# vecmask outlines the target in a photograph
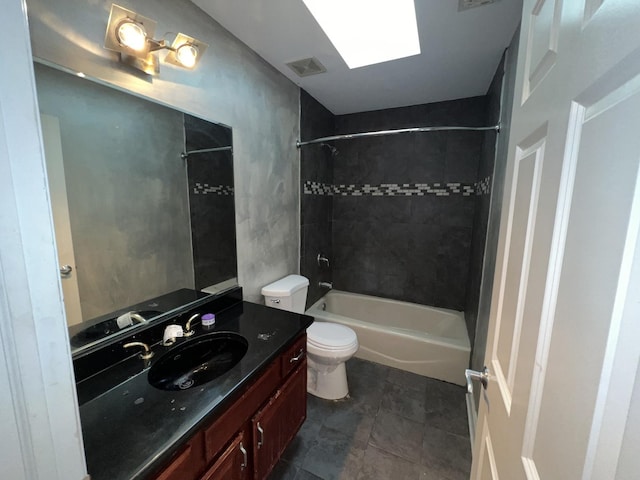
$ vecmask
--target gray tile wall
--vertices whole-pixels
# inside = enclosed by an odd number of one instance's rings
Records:
[[[492,195],[477,196],[473,224],[473,230],[466,298],[465,318],[470,341],[472,345],[474,344],[483,267],[490,205],[492,200]],[[487,125],[494,125],[500,122],[500,107],[502,84],[504,73],[504,54],[487,93]],[[484,135],[482,153],[480,157],[479,172],[479,178],[493,178],[494,172],[497,133],[493,131],[486,131]]]
[[[186,159],[193,254],[193,260],[196,289],[201,289],[237,276],[237,265],[234,200],[233,155],[231,151],[193,153]],[[185,114],[184,126],[186,151],[232,146],[232,132],[230,128],[216,124]]]
[[[447,196],[333,196],[333,288],[460,310],[464,310],[476,197],[454,194]],[[336,142],[339,153],[334,160],[334,184],[449,183],[474,184],[478,179],[478,169],[484,141],[484,133],[447,131],[396,135]],[[336,133],[345,133],[435,125],[484,125],[486,116],[486,100],[483,96],[460,100],[340,116],[336,117]]]
[[[310,279],[310,285],[307,298],[307,307],[323,296],[326,290],[318,286],[319,281],[331,281],[334,258],[332,247],[332,225],[333,197],[325,195],[302,195],[301,208],[301,240],[300,273]],[[306,140],[331,135],[334,130],[334,116],[310,95],[302,89],[300,98],[301,108],[301,139]],[[334,159],[329,148],[318,145],[311,145],[302,148],[300,152],[301,160],[301,192],[305,181],[311,181],[323,184],[332,184],[333,178]],[[329,258],[329,267],[318,265],[317,260],[318,252]]]

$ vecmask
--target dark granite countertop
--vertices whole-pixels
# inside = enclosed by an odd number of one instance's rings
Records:
[[[229,331],[239,333],[249,341],[248,351],[239,363],[228,372],[204,385],[183,391],[163,391],[151,386],[147,380],[148,368],[80,406],[80,412],[88,470],[93,480],[118,480],[145,479],[160,467],[200,428],[222,413],[228,407],[228,401],[234,398],[313,321],[312,317],[245,302],[238,305],[218,315],[215,329],[204,332],[200,325],[197,329],[197,335],[214,331]],[[155,357],[150,360],[151,364],[170,348],[154,346]],[[145,362],[136,357],[128,362]],[[99,375],[110,375],[108,371]]]

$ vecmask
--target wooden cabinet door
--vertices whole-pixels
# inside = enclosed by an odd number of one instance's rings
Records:
[[[248,452],[245,446],[246,441],[243,432],[240,432],[234,439],[226,450],[222,453],[218,459],[201,478],[201,480],[244,480],[248,479]]]
[[[197,433],[173,459],[170,463],[155,476],[153,480],[192,480],[196,479],[205,466],[203,455],[203,439],[201,433]]]
[[[232,437],[246,425],[259,409],[278,387],[281,381],[280,372],[280,358],[269,365],[259,379],[244,392],[240,398],[234,401],[232,405],[204,430],[205,444],[205,458],[208,464],[219,455]],[[247,431],[246,443],[250,443]]]
[[[306,359],[270,400],[252,419],[254,479],[259,480],[265,479],[277,462],[286,447],[295,435],[306,418]]]

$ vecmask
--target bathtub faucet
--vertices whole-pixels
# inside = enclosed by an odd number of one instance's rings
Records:
[[[332,286],[332,282],[324,282],[320,281],[322,282],[318,282],[318,286],[322,288],[326,288],[330,289],[334,288]]]
[[[330,265],[329,260],[327,257],[320,253],[317,256],[317,262],[318,266],[321,266],[323,263],[328,269]]]

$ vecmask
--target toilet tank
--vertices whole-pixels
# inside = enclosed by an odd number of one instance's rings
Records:
[[[304,313],[309,282],[307,278],[300,275],[291,274],[262,288],[261,292],[265,299],[265,305],[281,309],[298,313]]]

